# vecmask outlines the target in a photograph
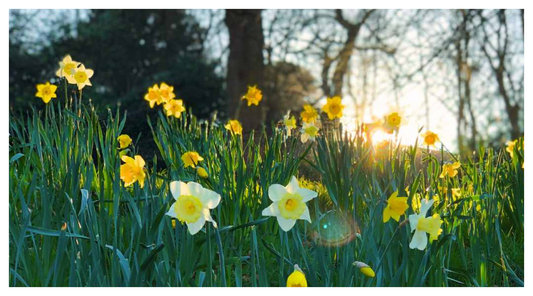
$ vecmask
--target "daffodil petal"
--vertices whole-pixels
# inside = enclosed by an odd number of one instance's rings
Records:
[[[199,184],[195,182],[188,182],[187,186],[188,186],[190,194],[190,195],[194,196],[199,197],[203,195],[203,187]]]
[[[170,208],[170,210],[165,214],[173,218],[178,219],[177,215],[174,210],[175,206],[175,203],[173,203]]]
[[[179,196],[184,195],[189,195],[189,189],[186,183],[179,181],[174,181],[170,183],[170,189],[173,197],[177,200]]]
[[[306,205],[304,211],[300,217],[300,219],[308,221],[310,223],[312,223],[310,216],[309,210],[307,206]]]
[[[292,229],[296,222],[296,220],[283,218],[282,216],[277,216],[277,220],[279,225],[282,230],[286,232]]]
[[[433,205],[434,201],[433,199],[428,201],[429,200],[423,199],[421,201],[421,206],[420,215],[424,217],[425,217],[427,212],[432,205]]]
[[[420,250],[424,250],[426,248],[427,244],[427,237],[426,233],[422,231],[416,230],[411,241],[409,246],[411,249],[415,249],[416,248]]]
[[[205,221],[210,222],[212,223],[214,227],[217,227],[217,225],[216,221],[213,220],[210,214],[210,213],[209,209],[205,208],[204,208],[202,212],[202,213],[204,217]]]
[[[294,176],[292,176],[290,181],[288,185],[285,187],[287,191],[287,192],[292,193],[296,193],[299,188],[300,188],[298,182],[297,178]]]
[[[411,232],[415,231],[418,225],[418,221],[420,217],[420,215],[418,214],[412,214],[410,215],[409,216],[409,220],[411,231]]]
[[[191,223],[187,223],[189,233],[192,235],[194,235],[200,231],[203,227],[205,224],[206,219],[205,219],[204,215],[200,215],[200,216],[196,222]]]
[[[279,184],[274,184],[270,186],[268,190],[268,194],[271,201],[276,202],[282,199],[282,197],[286,195],[287,193],[287,189],[283,186]]]
[[[279,215],[279,208],[277,203],[272,203],[271,205],[263,210],[262,213],[263,216],[275,216]]]
[[[218,206],[221,200],[221,196],[215,192],[208,189],[202,188],[202,193],[199,197],[202,203],[209,209],[213,209]]]
[[[307,202],[316,197],[317,197],[317,192],[315,192],[306,188],[299,188],[295,191],[303,198],[302,200],[303,202]]]

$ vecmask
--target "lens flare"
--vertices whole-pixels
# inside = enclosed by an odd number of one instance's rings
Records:
[[[329,247],[340,246],[347,244],[354,239],[359,231],[358,223],[349,215],[345,215],[339,211],[330,211],[322,216],[319,220],[317,228],[312,232],[311,236],[314,242],[318,245]]]

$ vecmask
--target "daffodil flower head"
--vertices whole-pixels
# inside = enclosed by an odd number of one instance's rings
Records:
[[[299,186],[297,178],[293,176],[287,186],[283,186],[279,184],[274,184],[269,187],[268,192],[269,198],[273,203],[262,211],[262,216],[275,216],[281,229],[286,232],[292,229],[298,219],[302,220],[306,220],[311,224],[311,220],[308,207],[307,207],[306,202],[316,197],[317,193],[311,190]]]
[[[424,250],[427,246],[427,234],[429,234],[430,242],[437,239],[442,232],[441,226],[443,221],[441,220],[440,215],[436,214],[430,217],[425,217],[429,209],[433,204],[434,200],[423,199],[421,202],[420,214],[413,214],[409,216],[409,221],[412,233],[414,230],[414,234],[409,246],[411,249],[415,249]]]
[[[151,108],[153,108],[155,104],[159,105],[163,103],[164,103],[163,97],[161,95],[159,90],[159,86],[155,83],[152,87],[148,88],[148,92],[145,94],[144,99],[149,102]]]
[[[138,181],[141,188],[143,188],[144,184],[145,176],[144,168],[145,162],[141,156],[137,155],[133,158],[125,155],[120,158],[125,163],[120,166],[120,178],[125,182],[124,186],[127,187]]]
[[[317,112],[311,105],[307,104],[303,106],[304,110],[300,113],[302,120],[306,123],[311,123],[315,121],[318,117],[318,113]]]
[[[254,105],[258,106],[259,103],[262,99],[262,94],[261,90],[256,87],[258,86],[248,86],[248,90],[246,94],[242,97],[242,100],[247,100],[247,105],[250,106],[253,104]]]
[[[506,150],[509,154],[511,158],[513,158],[515,145],[517,144],[518,140],[513,140],[515,141],[510,141],[506,142]]]
[[[309,140],[314,141],[317,135],[320,128],[320,124],[317,120],[317,122],[312,122],[310,123],[304,122],[301,131],[301,143],[305,143]]]
[[[228,130],[234,135],[242,135],[243,128],[242,127],[242,126],[238,120],[229,120],[227,124],[223,127]]]
[[[169,99],[171,100],[167,100],[164,106],[165,111],[166,109],[167,116],[173,116],[177,118],[181,118],[181,113],[185,111],[185,109],[183,105],[183,101],[180,99],[177,100],[173,99]]]
[[[122,134],[116,139],[118,140],[120,149],[123,149],[128,147],[132,142],[132,140],[130,136],[126,134]]]
[[[422,134],[424,145],[428,146],[432,146],[435,147],[435,144],[441,141],[440,140],[438,136],[438,135],[430,131],[427,131],[423,134]]]
[[[307,287],[307,282],[304,274],[297,264],[295,264],[293,273],[287,278],[287,287]]]
[[[61,77],[73,76],[76,71],[76,69],[80,64],[79,62],[73,61],[70,55],[68,55],[63,58],[63,60],[59,62],[60,67],[56,72],[56,76]]]
[[[395,111],[388,114],[384,116],[384,122],[382,126],[385,131],[390,134],[391,134],[396,131],[398,131],[401,126],[405,124],[405,119],[402,114],[398,111]]]
[[[213,223],[214,227],[218,227],[216,223],[212,218],[210,214],[210,209],[216,208],[220,202],[221,196],[215,192],[208,189],[204,188],[199,184],[194,182],[185,183],[180,181],[174,181],[170,183],[170,191],[175,200],[166,214],[171,217],[177,219],[181,222],[187,224],[188,230],[191,235],[194,235],[202,229],[206,221]]]
[[[391,217],[399,223],[400,216],[404,214],[409,207],[407,203],[407,197],[397,197],[398,193],[396,190],[389,198],[387,202],[387,206],[385,208],[383,212],[383,222],[385,223],[389,221]]]
[[[365,263],[358,261],[356,261],[352,264],[355,266],[359,269],[361,273],[368,277],[372,277],[371,278],[375,277],[375,273],[372,268]]]
[[[455,162],[453,163],[447,163],[443,165],[442,172],[440,176],[438,177],[443,178],[447,176],[448,176],[451,178],[455,177],[458,173],[458,169],[460,168],[461,164],[460,162]]]
[[[206,170],[202,167],[198,166],[197,169],[197,174],[202,178],[207,178],[208,176],[208,174]]]
[[[42,99],[44,103],[48,103],[52,98],[57,98],[56,91],[58,86],[54,85],[53,85],[48,82],[45,83],[47,84],[39,84],[36,86],[37,90],[37,92],[35,96]]]
[[[84,65],[82,64],[72,72],[74,74],[65,76],[70,84],[75,84],[77,85],[79,90],[81,90],[86,86],[92,86],[92,85],[89,79],[93,76],[94,72],[92,69],[86,69]]]
[[[291,134],[291,130],[296,128],[296,120],[294,116],[290,117],[290,111],[284,116],[283,121],[283,122],[287,131],[287,135],[290,136]]]
[[[189,167],[189,166],[195,169],[199,162],[204,160],[198,153],[193,151],[191,151],[184,153],[181,157],[182,162],[183,160],[184,166],[185,168]]]
[[[341,98],[338,96],[336,96],[332,98],[327,98],[327,104],[323,106],[322,110],[327,113],[329,119],[332,120],[336,118],[340,118],[342,117],[342,113],[345,106],[341,104]]]
[[[170,86],[163,82],[162,84],[161,82],[159,89],[159,93],[163,102],[168,102],[176,97],[176,96],[174,93],[174,87],[172,86]]]

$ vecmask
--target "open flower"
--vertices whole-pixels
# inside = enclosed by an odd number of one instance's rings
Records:
[[[300,113],[302,120],[307,123],[311,123],[315,121],[318,117],[318,113],[317,112],[311,105],[307,104],[303,107],[304,109],[305,110]]]
[[[242,97],[242,100],[247,100],[247,105],[250,106],[253,104],[257,106],[262,99],[262,91],[255,86],[251,86],[253,87],[248,86],[248,90],[246,94]]]
[[[126,134],[121,134],[117,139],[119,143],[120,149],[123,149],[129,146],[132,142],[132,140],[130,136]]]
[[[385,116],[383,127],[386,132],[390,134],[391,134],[395,131],[398,131],[402,123],[402,118],[398,112],[393,112]]]
[[[121,160],[126,162],[120,166],[120,178],[125,182],[124,186],[127,187],[138,181],[141,188],[143,188],[144,184],[145,175],[144,168],[145,162],[143,158],[139,155],[135,155],[135,159],[128,156],[122,156]]]
[[[52,98],[57,98],[56,91],[58,86],[54,85],[53,85],[48,82],[45,83],[47,84],[39,84],[35,87],[37,87],[37,92],[35,96],[38,97],[42,99],[44,103],[48,103]]]
[[[292,229],[298,219],[306,220],[311,224],[311,220],[308,208],[306,202],[316,197],[317,193],[311,190],[299,187],[297,179],[293,176],[287,186],[283,186],[279,184],[274,184],[269,187],[268,192],[269,198],[273,203],[262,211],[262,216],[276,216],[279,225],[282,230],[286,232]]]
[[[217,207],[221,200],[221,196],[215,192],[208,189],[204,188],[199,184],[194,182],[185,183],[180,181],[174,181],[170,183],[170,190],[173,196],[176,201],[172,204],[169,211],[165,214],[187,224],[189,233],[193,236],[202,229],[206,221],[213,223],[214,227],[218,227],[216,223],[211,217],[209,210]]]
[[[304,122],[301,131],[301,143],[305,143],[309,140],[314,141],[314,140],[318,133],[320,126],[321,125],[317,122],[312,122],[310,123]]]
[[[356,261],[352,264],[355,266],[358,268],[359,268],[360,272],[364,274],[365,276],[373,278],[374,276],[375,278],[375,273],[372,268],[365,263],[364,262]]]
[[[518,140],[513,140],[515,141],[508,141],[506,144],[506,150],[509,154],[511,158],[513,158],[514,152],[514,148],[517,143]]]
[[[290,117],[290,111],[284,116],[283,121],[287,131],[287,135],[290,136],[291,134],[291,130],[296,128],[296,120],[294,116]]]
[[[86,69],[84,65],[83,64],[77,68],[75,68],[72,75],[70,77],[69,75],[65,76],[67,80],[70,84],[77,84],[79,90],[81,90],[86,86],[92,86],[92,85],[89,79],[93,76],[94,72],[92,69]]]
[[[332,98],[327,98],[327,104],[323,106],[322,110],[328,114],[328,118],[331,120],[342,117],[342,112],[345,106],[341,104],[341,98],[338,96],[336,96]]]
[[[171,99],[165,102],[164,109],[166,110],[167,116],[173,116],[177,118],[181,118],[181,113],[185,111],[185,109],[183,105],[183,101],[180,99],[177,100]]]
[[[295,264],[293,273],[287,278],[287,287],[307,287],[307,282],[304,274],[297,264]]]
[[[458,173],[458,168],[460,168],[461,164],[460,162],[455,162],[452,164],[453,163],[448,163],[443,165],[442,172],[439,177],[442,178],[446,177],[444,176],[448,176],[451,178],[455,177]]]
[[[434,146],[435,148],[435,143],[440,142],[438,135],[430,131],[426,131],[422,136],[424,140],[424,145],[430,146]]]
[[[174,87],[172,86],[170,86],[163,82],[160,86],[159,89],[159,93],[163,102],[168,102],[176,97],[176,96],[174,93]]]
[[[224,127],[232,133],[232,134],[237,135],[241,135],[243,130],[242,126],[239,122],[238,120],[229,120],[227,124]]]
[[[60,67],[56,72],[56,76],[61,77],[71,76],[74,75],[76,69],[80,63],[72,60],[71,56],[69,55],[68,55],[63,58],[63,60],[59,62]]]
[[[149,102],[151,108],[153,108],[155,104],[159,105],[163,103],[164,101],[160,93],[159,88],[157,84],[154,84],[152,87],[148,88],[148,92],[145,94],[144,99]]]
[[[409,207],[407,203],[407,197],[397,197],[398,193],[396,190],[389,198],[387,202],[387,206],[385,208],[383,212],[383,222],[385,223],[389,221],[391,217],[398,222],[401,215],[405,214],[405,212]]]
[[[189,167],[196,168],[196,164],[197,166],[199,162],[205,160],[196,152],[191,151],[184,153],[181,157],[182,162],[183,160],[184,166],[185,168]]]
[[[415,232],[409,246],[411,249],[415,249],[424,250],[427,245],[427,234],[429,234],[429,238],[430,242],[438,238],[438,237],[442,232],[441,226],[443,221],[441,219],[439,214],[435,214],[430,217],[426,217],[426,213],[433,204],[433,200],[422,199],[421,204],[420,214],[413,214],[409,216],[409,221],[411,229],[411,232]]]

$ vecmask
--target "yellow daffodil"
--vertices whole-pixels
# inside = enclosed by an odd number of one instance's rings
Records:
[[[299,187],[297,179],[293,176],[287,186],[283,186],[279,184],[274,184],[269,187],[268,192],[269,198],[273,203],[262,211],[262,216],[275,216],[281,229],[286,232],[292,229],[298,219],[306,220],[311,224],[311,220],[308,208],[306,202],[316,197],[317,193],[308,189]]]
[[[341,98],[338,96],[336,96],[332,98],[327,98],[327,104],[323,106],[322,110],[328,114],[328,118],[331,120],[342,117],[342,112],[345,106],[341,104]]]
[[[294,116],[290,117],[290,111],[284,116],[283,121],[283,122],[287,131],[287,135],[290,136],[291,134],[291,130],[296,128],[296,120]]]
[[[434,146],[435,148],[435,143],[440,142],[438,135],[430,131],[426,131],[422,136],[424,140],[424,145],[430,146]]]
[[[318,117],[318,113],[317,112],[311,105],[307,104],[303,107],[304,109],[305,110],[300,113],[302,120],[307,123],[311,123],[315,121]]]
[[[440,178],[445,178],[443,177],[448,176],[451,178],[455,177],[458,173],[458,169],[460,168],[461,164],[460,162],[454,162],[453,164],[451,163],[444,164],[442,169],[442,173],[440,174]]]
[[[181,113],[185,111],[185,109],[183,105],[183,101],[181,99],[175,100],[176,99],[171,99],[165,102],[164,108],[166,111],[167,116],[173,116],[177,118],[181,118]]]
[[[203,168],[199,166],[197,168],[197,174],[202,178],[207,178],[208,176],[208,175],[207,171]]]
[[[48,82],[45,83],[47,84],[39,84],[35,87],[37,87],[37,92],[35,96],[42,99],[44,103],[48,103],[52,98],[57,98],[56,91],[58,86],[54,85],[53,85]]]
[[[242,97],[242,100],[247,100],[247,105],[250,106],[253,104],[257,106],[262,99],[262,93],[260,89],[259,89],[255,86],[248,86],[248,90],[246,94]]]
[[[385,116],[383,127],[387,133],[391,134],[395,131],[398,131],[402,123],[402,118],[398,112],[393,112]]]
[[[237,135],[241,135],[243,130],[242,126],[239,122],[238,120],[229,120],[227,124],[224,127],[232,133],[232,134]]]
[[[513,158],[515,145],[517,144],[518,140],[513,140],[515,141],[508,141],[506,144],[506,150],[509,154],[511,158]]]
[[[214,227],[218,227],[216,223],[211,217],[210,210],[216,208],[220,202],[221,196],[215,192],[202,187],[200,184],[193,182],[186,183],[179,181],[174,181],[170,183],[170,190],[173,196],[176,201],[172,204],[169,211],[165,214],[187,224],[189,233],[193,236],[202,229],[206,221],[213,223]]]
[[[149,102],[151,108],[153,108],[155,104],[159,105],[163,103],[164,103],[163,97],[161,96],[158,85],[156,84],[155,83],[152,87],[148,88],[148,92],[145,94],[144,99]]]
[[[139,155],[135,155],[135,159],[128,156],[122,156],[121,160],[126,162],[120,166],[120,178],[125,182],[124,186],[127,187],[138,181],[141,188],[143,188],[144,184],[145,175],[144,168],[145,162],[143,158]]]
[[[72,60],[71,56],[69,55],[68,55],[63,58],[63,60],[59,62],[60,67],[56,72],[56,76],[61,77],[65,77],[74,75],[76,69],[80,63]]]
[[[79,90],[81,90],[86,86],[92,86],[92,85],[89,79],[93,76],[94,72],[92,69],[86,69],[84,65],[83,64],[77,68],[73,71],[73,75],[68,76],[70,75],[65,76],[70,84],[77,84]]]
[[[286,282],[287,287],[307,287],[307,282],[304,274],[297,264],[295,264],[293,273],[287,278],[287,284]]]
[[[160,86],[159,89],[159,93],[163,102],[168,102],[176,97],[176,96],[174,93],[174,87],[172,86],[170,86],[163,82]]]
[[[301,143],[305,143],[309,140],[314,141],[314,140],[318,133],[320,126],[320,125],[317,121],[316,123],[312,122],[310,123],[304,122],[301,131]]]
[[[375,273],[372,268],[365,263],[358,261],[356,261],[352,264],[357,267],[358,267],[361,273],[368,277],[372,277],[371,278],[375,277]]]
[[[121,134],[117,139],[119,143],[120,149],[123,149],[127,147],[132,143],[132,139],[126,134]]]
[[[184,153],[181,157],[182,162],[183,160],[184,166],[185,168],[189,167],[189,166],[195,169],[199,162],[205,160],[196,152],[191,151]]]
[[[462,196],[461,192],[461,188],[452,188],[452,198],[454,201],[458,199]]]
[[[389,198],[387,202],[387,206],[385,208],[383,212],[383,222],[385,223],[389,221],[391,217],[398,222],[401,215],[405,214],[405,212],[409,207],[407,203],[407,197],[397,197],[398,193],[396,190]]]
[[[441,226],[443,222],[441,219],[439,214],[435,214],[430,217],[426,217],[426,213],[433,204],[433,200],[422,199],[421,204],[420,214],[413,214],[409,216],[409,221],[411,229],[414,234],[409,246],[411,249],[415,249],[424,250],[427,245],[427,234],[429,234],[429,238],[430,242],[437,239],[442,232]]]

